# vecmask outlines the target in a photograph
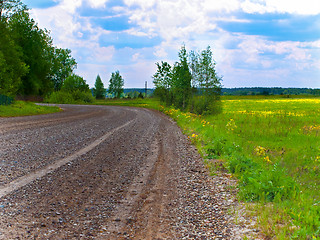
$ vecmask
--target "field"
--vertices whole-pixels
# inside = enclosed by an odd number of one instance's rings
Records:
[[[257,203],[248,205],[248,210],[258,217],[258,222],[265,235],[276,239],[320,239],[320,186],[320,167],[320,99],[316,98],[290,99],[271,99],[253,99],[223,100],[224,113],[214,116],[203,117],[181,112],[174,109],[164,110],[164,112],[176,119],[185,132],[196,145],[206,160],[213,173],[218,169],[227,168],[233,175],[239,179],[239,197],[244,201]]]
[[[247,212],[257,219],[257,224],[266,238],[281,239],[320,239],[320,140],[320,98],[283,98],[272,96],[266,98],[254,97],[230,98],[226,97],[222,100],[223,106],[223,113],[215,116],[199,116],[194,114],[182,112],[173,108],[160,106],[160,110],[176,120],[184,132],[197,147],[204,158],[212,173],[228,170],[239,181],[239,198],[247,203]],[[114,101],[107,104],[114,104],[158,108],[157,102],[150,100],[136,100],[134,101]]]

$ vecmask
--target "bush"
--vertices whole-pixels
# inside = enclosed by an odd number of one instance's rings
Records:
[[[204,96],[194,96],[191,100],[190,106],[189,108],[190,112],[201,115],[217,114],[222,112],[222,109],[221,102],[219,99],[211,98]]]
[[[61,91],[53,92],[50,96],[45,99],[45,102],[52,103],[69,104],[90,103],[94,102],[94,98],[90,92],[83,92],[79,90],[76,90],[72,92]]]

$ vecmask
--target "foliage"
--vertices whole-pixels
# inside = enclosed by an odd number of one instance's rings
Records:
[[[13,14],[20,12],[26,11],[28,7],[19,0],[0,0],[0,20],[5,21],[10,18]]]
[[[13,98],[9,97],[5,95],[0,94],[0,105],[9,105],[13,103]]]
[[[186,110],[188,104],[191,97],[191,73],[190,73],[188,64],[187,60],[188,56],[184,45],[182,47],[179,53],[180,62],[176,63],[173,69],[172,86],[173,100],[173,104],[180,109]]]
[[[10,96],[14,96],[18,90],[21,83],[21,78],[28,73],[28,69],[25,64],[22,60],[22,55],[20,49],[10,37],[10,32],[6,25],[4,21],[0,21],[0,30],[1,34],[0,35],[0,93]]]
[[[221,78],[217,76],[215,69],[215,64],[210,47],[209,45],[206,50],[202,50],[201,54],[194,52],[190,52],[190,69],[192,69],[193,82],[193,86],[197,93],[193,98],[190,105],[190,111],[199,114],[213,114],[221,112],[221,107],[219,102],[221,91]]]
[[[94,99],[92,95],[88,85],[85,80],[81,77],[75,74],[72,74],[64,81],[60,91],[56,91],[49,95],[50,96],[45,99],[46,102],[53,103],[73,104],[80,103],[90,103],[94,102]]]
[[[60,90],[63,84],[67,77],[71,75],[73,71],[77,66],[77,64],[75,60],[71,55],[71,50],[67,49],[55,48],[54,51],[52,68],[51,69],[52,73],[51,74],[51,79],[54,85],[54,90],[56,91]]]
[[[217,76],[215,69],[215,63],[212,57],[212,53],[210,47],[202,51],[201,55],[194,51],[191,51],[188,56],[185,46],[182,46],[179,52],[179,57],[180,61],[175,63],[173,68],[166,62],[156,63],[157,67],[157,71],[153,76],[153,81],[155,85],[155,95],[160,98],[161,102],[165,102],[167,106],[173,105],[179,109],[191,111],[198,114],[212,114],[221,112],[221,105],[219,101],[219,97],[221,93],[221,78]]]
[[[67,92],[73,92],[77,90],[84,92],[89,92],[89,86],[83,78],[75,74],[73,74],[68,77],[67,78],[63,83],[61,90]]]
[[[94,98],[90,92],[85,92],[78,90],[76,90],[72,92],[68,92],[61,90],[59,91],[57,91],[50,94],[44,101],[50,103],[70,104],[81,104],[94,103]]]
[[[97,99],[103,99],[105,98],[106,90],[104,87],[104,85],[102,81],[100,76],[98,74],[95,82],[95,88],[93,90],[93,94],[96,98]]]
[[[29,68],[28,73],[22,77],[22,83],[19,88],[18,93],[22,95],[42,95],[50,91],[53,87],[49,77],[51,69],[51,54],[53,50],[52,41],[46,30],[39,29],[39,28],[33,19],[30,19],[29,12],[21,12],[13,15],[10,19],[8,24],[11,31],[11,35],[16,44],[21,48],[23,56],[23,60]]]
[[[27,8],[20,0],[0,0],[0,28],[1,32],[0,41],[0,79],[1,85],[0,93],[6,94],[11,96],[20,95],[38,95],[43,96],[55,90],[60,90],[62,83],[72,72],[76,66],[76,61],[70,56],[71,50],[65,49],[55,48],[52,43],[52,39],[47,30],[40,29],[35,21],[31,18]]]
[[[24,116],[33,115],[44,114],[53,113],[61,111],[62,110],[58,107],[44,106],[40,106],[30,102],[16,101],[12,104],[7,106],[1,105],[0,106],[0,117],[11,117]]]
[[[117,98],[120,98],[122,93],[125,91],[123,90],[124,84],[124,80],[120,74],[119,71],[115,71],[117,72],[112,73],[109,83],[109,85],[108,92],[112,94]]]
[[[197,95],[193,96],[190,102],[189,111],[196,114],[202,115],[217,114],[222,112],[222,106],[219,96],[214,97],[216,96],[207,97],[202,95],[198,96]],[[211,102],[210,100],[211,98]]]
[[[153,76],[153,82],[155,86],[156,90],[155,91],[155,96],[158,96],[162,102],[166,102],[168,106],[169,105],[172,104],[172,98],[169,96],[171,95],[170,90],[172,87],[172,77],[173,75],[172,70],[173,70],[169,63],[161,61],[161,64],[157,63],[156,62],[157,67],[157,71]]]
[[[300,95],[297,97],[301,97],[301,95],[309,95],[320,96],[320,89],[302,88],[291,88],[271,87],[267,88],[259,87],[253,87],[249,88],[223,88],[222,90],[222,94],[225,95],[247,96],[262,95],[266,96],[273,95],[280,95],[285,98],[289,98],[295,97],[292,95]],[[256,97],[259,98],[259,96]]]

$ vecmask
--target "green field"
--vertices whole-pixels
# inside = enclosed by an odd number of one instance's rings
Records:
[[[53,113],[61,111],[61,109],[57,107],[40,106],[30,102],[19,101],[15,101],[13,104],[9,105],[0,105],[0,117],[13,117],[22,116],[35,115]]]
[[[320,239],[320,174],[320,98],[285,99],[281,98],[253,99],[223,100],[223,113],[215,116],[202,117],[172,109],[168,110],[163,108],[164,112],[175,119],[192,141],[196,145],[214,174],[217,168],[221,169],[221,162],[233,175],[239,179],[239,198],[246,202],[255,202],[256,204],[250,204],[250,210],[258,219],[258,223],[265,236],[277,239]]]
[[[248,213],[257,217],[257,223],[265,237],[275,239],[320,239],[320,136],[320,98],[293,98],[252,96],[254,97],[224,97],[222,101],[223,105],[223,113],[215,116],[201,116],[158,105],[159,103],[153,100],[114,100],[106,104],[148,107],[158,109],[175,119],[184,132],[197,147],[214,175],[217,171],[227,169],[239,182],[239,197],[242,201],[247,202]]]

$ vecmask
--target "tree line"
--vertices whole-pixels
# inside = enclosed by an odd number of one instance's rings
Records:
[[[27,6],[19,0],[0,0],[0,89],[0,93],[5,95],[12,96],[20,95],[25,96],[33,95],[36,96],[44,96],[51,92],[61,90],[64,81],[73,74],[73,70],[78,66],[75,60],[71,55],[71,50],[55,47],[51,38],[48,30],[39,28],[36,22],[30,16]]]
[[[93,102],[93,94],[97,99],[105,97],[106,91],[99,75],[98,75],[95,83],[95,87],[92,93],[85,79],[73,72],[77,67],[77,62],[71,55],[71,50],[67,49],[59,48],[53,45],[53,41],[48,30],[39,28],[38,24],[30,17],[29,10],[26,5],[19,0],[0,0],[0,94],[12,97],[19,96],[41,96],[46,98],[49,102]],[[109,90],[115,97],[119,97],[123,91],[124,81],[118,70],[111,75]]]
[[[185,46],[182,46],[178,54],[179,60],[172,66],[167,62],[156,63],[157,67],[157,71],[153,76],[153,82],[155,86],[155,95],[159,97],[161,101],[168,105],[173,105],[179,109],[186,110],[199,114],[210,114],[220,112],[221,108],[219,99],[221,94],[221,77],[218,76],[215,69],[216,62],[215,64],[210,46],[200,52],[194,51],[187,52]]]

